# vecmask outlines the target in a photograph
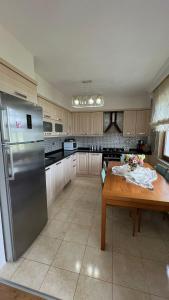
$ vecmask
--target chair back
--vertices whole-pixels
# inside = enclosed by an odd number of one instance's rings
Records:
[[[101,178],[102,186],[103,186],[105,181],[106,175],[105,169],[103,168],[101,172]]]
[[[168,183],[169,181],[169,171],[168,169],[165,175],[165,179],[167,180]]]
[[[161,175],[165,177],[168,170],[168,168],[160,164],[157,164],[156,167],[156,171],[161,174]]]

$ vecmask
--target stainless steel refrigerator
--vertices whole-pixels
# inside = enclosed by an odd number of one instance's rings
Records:
[[[40,107],[16,97],[2,92],[0,92],[0,199],[4,240],[7,261],[13,261],[19,258],[28,248],[44,227],[47,221],[47,212],[46,189],[45,176],[44,155],[42,110]]]

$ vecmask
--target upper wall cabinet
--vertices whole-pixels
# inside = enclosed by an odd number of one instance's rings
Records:
[[[10,67],[6,65],[0,61],[0,90],[23,99],[37,104],[37,85],[35,81],[30,78],[29,78],[25,75],[16,70],[16,72],[14,67]]]
[[[123,135],[126,136],[144,136],[149,135],[149,131],[150,115],[151,110],[140,110],[138,111],[125,111],[124,114],[123,131]]]
[[[77,113],[72,113],[72,130],[74,135],[86,136],[87,135],[103,135],[103,113],[101,112],[95,112],[91,113],[85,112],[83,113],[79,112]]]

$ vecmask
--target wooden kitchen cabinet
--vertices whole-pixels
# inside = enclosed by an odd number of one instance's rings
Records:
[[[64,186],[64,170],[63,161],[60,161],[54,164],[53,173],[53,189],[54,197],[56,197],[63,188]]]
[[[72,166],[72,159],[70,155],[69,157],[68,157],[63,160],[64,172],[64,185],[65,185],[71,180],[72,176],[73,167]]]
[[[52,183],[52,174],[51,167],[47,167],[45,170],[46,178],[46,189],[47,203],[48,208],[52,202],[53,198]]]
[[[123,135],[126,136],[144,136],[149,135],[149,131],[150,115],[151,110],[139,110],[137,111],[125,111],[124,114],[123,131]]]
[[[126,136],[135,136],[136,118],[136,111],[124,111],[123,129],[123,135]]]
[[[92,175],[97,175],[99,176],[101,172],[102,164],[102,154],[100,153],[89,153],[89,174]]]
[[[103,135],[103,112],[93,112],[95,113],[91,113],[91,135]]]
[[[88,153],[79,153],[81,152],[77,153],[77,174],[80,175],[87,175],[89,171],[88,168]]]
[[[139,110],[141,111],[137,111],[136,116],[136,135],[139,136],[145,136],[149,134],[150,124],[150,110]]]
[[[5,92],[33,103],[37,105],[37,83],[32,79],[25,75],[20,72],[13,67],[8,66],[0,60],[0,90],[4,92]]]

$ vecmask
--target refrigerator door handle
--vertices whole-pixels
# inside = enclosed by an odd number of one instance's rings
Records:
[[[9,156],[9,160],[7,157],[7,161],[8,160],[7,178],[9,180],[15,180],[15,174],[14,169],[13,156],[12,147],[9,146],[11,145],[5,145],[6,150],[7,154],[7,156],[8,158]]]
[[[3,108],[3,107],[0,109],[1,113],[1,121],[2,127],[1,125],[2,129],[2,143],[10,142],[10,130],[9,121],[8,114],[8,110],[7,108]]]

